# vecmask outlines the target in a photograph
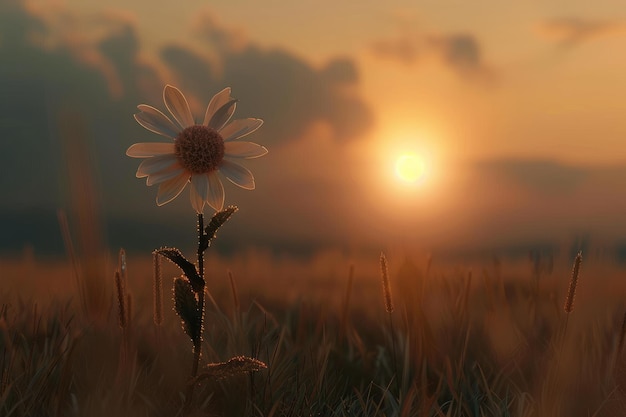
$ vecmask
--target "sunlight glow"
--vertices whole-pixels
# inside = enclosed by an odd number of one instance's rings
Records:
[[[451,166],[442,167],[442,155],[445,151],[447,138],[439,127],[416,125],[411,121],[405,122],[394,120],[390,116],[390,121],[373,134],[367,146],[355,146],[354,150],[359,153],[364,167],[369,168],[372,175],[364,176],[363,194],[368,196],[368,204],[381,205],[397,214],[393,217],[400,231],[405,224],[422,219],[437,215],[438,210],[447,199],[446,179],[455,168]]]
[[[402,154],[396,161],[395,168],[396,176],[401,180],[406,182],[413,183],[424,180],[425,166],[423,159],[419,156],[415,154]]]

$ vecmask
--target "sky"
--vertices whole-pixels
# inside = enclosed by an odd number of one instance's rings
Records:
[[[427,250],[447,247],[491,250],[528,245],[572,243],[583,238],[615,247],[626,242],[626,121],[626,55],[626,6],[620,1],[501,2],[496,0],[458,1],[211,1],[188,0],[184,2],[65,0],[1,0],[0,5],[0,123],[5,151],[0,154],[1,215],[5,222],[0,251],[13,251],[29,244],[38,252],[62,246],[56,215],[58,208],[67,211],[70,223],[80,223],[80,207],[101,224],[107,245],[146,248],[187,242],[196,220],[186,192],[162,208],[155,205],[156,190],[134,176],[139,161],[124,156],[132,143],[162,140],[132,120],[138,104],[147,104],[165,110],[161,92],[168,82],[182,89],[198,119],[212,95],[229,85],[238,101],[236,117],[261,117],[266,124],[249,139],[269,148],[269,155],[245,163],[257,179],[254,192],[226,185],[226,204],[238,204],[240,211],[224,232],[224,246],[234,249],[258,245],[296,251],[329,246],[348,248],[416,245]],[[418,158],[424,173],[414,184],[399,178],[396,169],[398,159],[411,154]]]

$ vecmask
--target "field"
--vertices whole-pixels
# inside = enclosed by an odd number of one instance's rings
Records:
[[[441,262],[418,252],[391,248],[386,254],[390,292],[383,292],[380,253],[351,256],[331,251],[296,260],[259,251],[224,257],[208,252],[206,260],[207,300],[200,372],[211,370],[196,384],[192,402],[186,402],[193,357],[190,341],[173,309],[172,278],[181,275],[175,264],[162,264],[164,300],[163,323],[154,324],[153,259],[147,254],[126,255],[125,321],[121,327],[114,275],[118,266],[117,254],[91,260],[75,267],[67,260],[37,260],[31,253],[1,261],[2,281],[0,304],[0,416],[537,416],[623,416],[626,412],[626,366],[622,353],[624,330],[623,272],[605,260],[584,257],[578,277],[575,302],[569,315],[564,310],[574,259],[563,254],[548,268],[542,266],[545,259],[509,261],[491,260],[472,265]],[[266,365],[252,365],[252,357]]]

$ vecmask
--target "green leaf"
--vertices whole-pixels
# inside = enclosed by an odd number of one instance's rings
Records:
[[[218,230],[223,224],[227,222],[232,215],[238,210],[238,206],[229,206],[221,211],[215,213],[212,217],[209,223],[205,228],[205,238],[201,244],[201,248],[203,251],[207,249],[212,239],[216,238],[216,234]]]
[[[190,337],[194,346],[199,346],[201,339],[201,312],[199,308],[197,299],[187,278],[183,277],[179,277],[174,279],[174,292],[175,310],[181,319],[185,333]]]
[[[163,256],[178,266],[183,272],[188,279],[194,292],[197,293],[204,291],[205,282],[203,278],[199,276],[199,275],[194,264],[187,260],[179,250],[175,248],[162,248],[152,252]]]

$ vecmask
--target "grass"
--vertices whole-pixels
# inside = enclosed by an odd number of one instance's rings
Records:
[[[208,292],[201,370],[212,372],[197,385],[189,416],[568,416],[625,416],[626,364],[621,353],[624,334],[624,287],[615,288],[621,271],[587,260],[581,265],[575,307],[568,315],[563,309],[573,259],[564,260],[539,278],[530,264],[498,263],[468,267],[438,265],[436,260],[387,252],[388,282],[395,309],[389,313],[381,285],[380,258],[376,255],[353,259],[328,251],[303,262],[250,252],[226,259],[208,253],[205,263]],[[93,277],[106,276],[101,296],[106,301],[96,317],[85,313],[77,292],[71,264],[63,262],[7,259],[1,262],[2,284],[0,300],[0,416],[182,416],[193,353],[176,314],[172,310],[172,278],[181,274],[172,264],[161,265],[164,297],[161,326],[154,323],[153,258],[128,255],[125,292],[132,305],[124,330],[120,327],[113,260]],[[218,372],[229,358],[243,355],[264,362],[268,368],[227,376]]]

